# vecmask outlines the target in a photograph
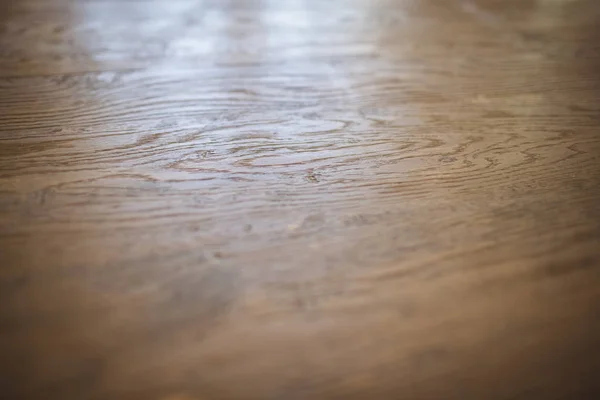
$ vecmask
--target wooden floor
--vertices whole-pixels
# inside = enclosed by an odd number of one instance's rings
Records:
[[[0,0],[0,398],[10,400],[379,400],[529,400],[600,399],[600,13],[596,0]]]

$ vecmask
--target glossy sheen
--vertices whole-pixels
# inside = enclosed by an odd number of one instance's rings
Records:
[[[600,326],[600,9],[596,0],[22,0],[2,0],[0,10],[0,397],[13,400],[207,400],[396,399],[407,400],[594,399],[598,391]]]

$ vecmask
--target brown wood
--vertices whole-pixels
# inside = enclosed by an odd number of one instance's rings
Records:
[[[2,0],[0,12],[0,399],[89,400],[498,399],[599,399],[600,292],[600,9],[596,0],[168,0]]]

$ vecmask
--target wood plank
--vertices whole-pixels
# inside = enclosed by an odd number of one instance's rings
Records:
[[[594,399],[600,392],[596,374],[600,367],[600,178],[598,10],[593,0],[421,1],[383,0],[226,1],[208,0],[25,0],[1,3],[0,33],[0,394],[8,399],[80,400],[429,399]]]

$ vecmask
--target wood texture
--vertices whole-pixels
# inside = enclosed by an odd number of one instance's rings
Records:
[[[600,9],[594,0],[254,0],[3,0],[0,4],[0,394],[3,399],[85,400],[504,399],[599,399],[600,289]]]

